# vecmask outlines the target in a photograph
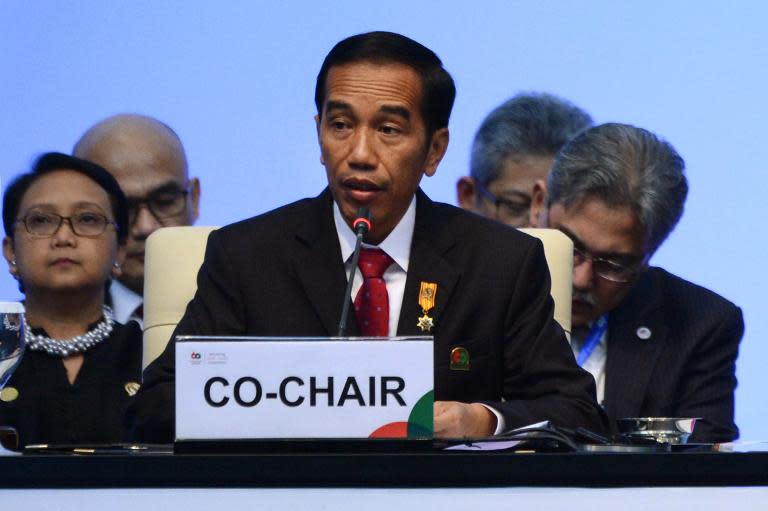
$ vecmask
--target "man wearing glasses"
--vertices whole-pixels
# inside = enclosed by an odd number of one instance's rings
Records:
[[[189,179],[186,156],[180,139],[169,126],[153,118],[132,114],[120,114],[101,121],[89,129],[76,144],[73,151],[75,156],[95,162],[113,174],[127,197],[129,208],[129,234],[127,242],[127,254],[119,280],[111,284],[109,297],[117,321],[124,323],[130,319],[141,323],[143,310],[144,258],[146,238],[153,232],[162,227],[190,225],[197,219],[200,194],[200,185],[197,178]]]
[[[472,149],[470,165],[470,176],[463,176],[457,183],[457,196],[460,207],[515,227],[528,227],[532,188],[536,180],[545,180],[558,150],[578,133],[592,126],[592,119],[587,113],[570,103],[554,95],[543,93],[524,93],[516,96],[499,106],[486,117],[475,136]]]
[[[698,417],[693,440],[707,442],[731,441],[739,435],[734,420],[735,361],[744,326],[740,308],[714,293],[647,264],[649,259],[676,225],[682,213],[688,188],[684,172],[684,162],[672,146],[646,130],[623,124],[604,124],[584,132],[565,146],[558,155],[545,185],[543,181],[534,186],[530,221],[534,225],[559,229],[574,241],[572,322],[573,326],[572,348],[579,364],[595,376],[598,398],[611,420],[626,417]]]

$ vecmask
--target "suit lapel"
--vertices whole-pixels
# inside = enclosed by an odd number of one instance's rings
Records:
[[[456,243],[455,238],[443,228],[444,222],[432,202],[420,189],[417,193],[416,218],[404,293],[398,325],[398,335],[432,335],[440,328],[445,312],[461,273],[444,258]],[[435,327],[432,332],[423,332],[417,325],[417,320],[424,314],[418,302],[421,282],[437,283],[437,289],[434,308],[428,314],[434,321]]]
[[[648,385],[657,361],[667,341],[668,328],[662,321],[660,314],[654,313],[662,304],[652,285],[652,276],[649,269],[619,306],[609,314],[609,332],[606,368],[605,399],[606,410],[609,416],[620,418],[638,415],[646,395]]]
[[[314,309],[329,336],[337,335],[339,322],[346,284],[343,261],[333,217],[331,192],[327,189],[316,198],[305,219],[298,227],[296,237],[298,244],[293,262],[296,273],[307,295],[309,302]],[[351,311],[347,323],[347,335],[357,335],[357,327],[353,311]]]

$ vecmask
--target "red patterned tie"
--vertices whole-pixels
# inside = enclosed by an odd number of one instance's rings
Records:
[[[362,336],[387,336],[389,323],[389,307],[387,289],[382,277],[384,272],[393,262],[392,258],[380,249],[374,249],[362,248],[360,255],[358,265],[364,278],[363,283],[354,301],[355,310],[357,321]]]

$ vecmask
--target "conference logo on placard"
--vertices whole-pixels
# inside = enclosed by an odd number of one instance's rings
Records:
[[[202,362],[202,356],[200,353],[192,351],[190,355],[189,361],[190,365],[200,365]]]
[[[393,422],[380,426],[369,435],[369,438],[391,438],[426,439],[432,438],[434,429],[433,416],[434,392],[430,390],[420,398],[412,408],[408,417],[407,421],[399,421]]]
[[[211,365],[223,365],[227,364],[228,358],[226,353],[220,352],[214,352],[210,353],[207,353],[205,359],[205,363]]]

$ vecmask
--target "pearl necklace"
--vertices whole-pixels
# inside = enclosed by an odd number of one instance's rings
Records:
[[[102,342],[109,336],[113,329],[114,323],[114,317],[111,308],[105,304],[103,307],[103,318],[95,327],[84,334],[65,340],[57,340],[41,334],[33,334],[26,320],[26,315],[22,315],[26,343],[28,348],[34,351],[43,351],[50,355],[64,358],[78,353],[82,353]]]

